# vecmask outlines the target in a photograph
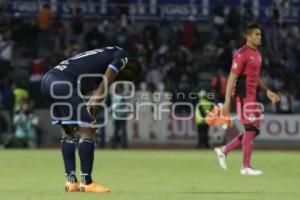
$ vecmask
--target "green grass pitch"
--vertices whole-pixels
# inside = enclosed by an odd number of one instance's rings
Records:
[[[264,171],[264,175],[259,177],[244,177],[238,174],[241,162],[241,152],[237,151],[228,156],[229,170],[225,172],[220,169],[213,151],[175,150],[171,151],[163,150],[130,150],[126,151],[118,150],[98,150],[95,154],[94,179],[111,188],[111,193],[106,194],[76,193],[64,193],[64,174],[60,151],[56,150],[0,150],[0,200],[54,200],[58,199],[69,200],[148,200],[193,200],[272,200],[285,200],[300,199],[300,157],[299,152],[255,151],[253,157],[253,166]]]

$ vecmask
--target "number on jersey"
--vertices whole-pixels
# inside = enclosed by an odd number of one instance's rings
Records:
[[[64,65],[58,65],[54,68],[59,70],[62,71],[63,71],[68,67]]]

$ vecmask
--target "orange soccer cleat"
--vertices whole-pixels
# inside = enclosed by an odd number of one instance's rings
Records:
[[[76,182],[77,183],[66,182],[65,185],[65,191],[68,192],[79,192],[80,190],[80,184]]]
[[[226,126],[232,126],[232,122],[231,115],[230,113],[223,114],[221,111],[220,107],[216,106],[214,106],[213,110],[207,114],[207,115],[205,119],[206,123],[211,126],[221,126],[219,125]]]
[[[80,183],[80,192],[96,192],[103,193],[110,192],[110,190],[108,188],[104,187],[99,184],[95,182],[90,183],[92,184],[86,185],[82,183]]]

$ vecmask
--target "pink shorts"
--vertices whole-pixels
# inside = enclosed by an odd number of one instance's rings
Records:
[[[245,98],[235,97],[235,107],[239,120],[245,125],[254,125],[257,127],[259,127],[263,116],[262,113],[263,109],[263,105],[255,100],[257,99],[255,98]]]

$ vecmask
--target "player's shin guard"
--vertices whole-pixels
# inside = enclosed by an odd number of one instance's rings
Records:
[[[92,139],[80,139],[79,142],[79,150],[78,148],[81,165],[81,182],[85,184],[89,184],[92,183],[91,173],[92,173],[94,159],[95,141]]]
[[[242,143],[243,143],[243,168],[250,167],[251,156],[253,147],[253,141],[256,135],[256,131],[252,130],[247,130],[245,134],[244,135]]]
[[[76,173],[75,175],[76,169],[75,151],[76,147],[76,140],[72,138],[62,138],[61,141],[61,149],[64,162],[66,177],[67,181],[73,183],[77,182]]]

